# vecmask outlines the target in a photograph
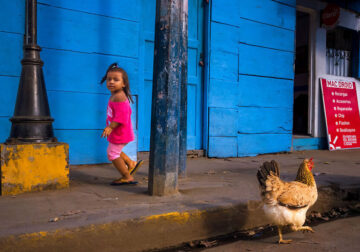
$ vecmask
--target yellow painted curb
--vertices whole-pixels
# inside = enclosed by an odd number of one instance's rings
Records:
[[[232,206],[230,207],[219,207],[203,210],[196,209],[182,212],[171,212],[155,215],[145,216],[138,218],[102,224],[94,224],[87,226],[72,228],[66,228],[32,233],[20,235],[14,235],[0,238],[0,251],[70,251],[99,251],[103,250],[110,251],[140,251],[167,247],[179,244],[184,242],[206,238],[228,233],[238,230],[247,226],[244,222],[245,212],[242,206]],[[126,249],[122,250],[118,249],[126,245]],[[258,211],[254,214],[258,215]]]
[[[191,217],[200,216],[204,211],[199,211],[197,210],[190,213],[191,212],[172,212],[158,215],[154,215],[146,217],[145,220],[148,221],[156,221],[161,219],[163,220],[172,221],[178,223],[183,224],[189,221],[191,215],[193,216]]]

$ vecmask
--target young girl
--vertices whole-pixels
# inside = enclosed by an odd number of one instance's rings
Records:
[[[131,112],[130,101],[133,103],[132,97],[130,93],[129,82],[127,73],[115,63],[114,63],[109,66],[101,82],[102,84],[106,79],[106,85],[111,94],[107,109],[107,115],[106,126],[101,136],[108,138],[109,144],[107,151],[108,159],[113,163],[116,168],[121,174],[122,178],[113,181],[110,185],[114,185],[137,184],[134,180],[133,176],[143,162],[142,160],[136,162],[130,159],[122,150],[126,144],[134,140],[134,136],[131,118]]]

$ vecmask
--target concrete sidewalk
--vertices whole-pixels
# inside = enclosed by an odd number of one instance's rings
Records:
[[[319,198],[313,210],[323,212],[358,201],[360,193],[360,150],[350,150],[332,152],[325,150],[303,151],[281,154],[263,155],[252,157],[223,159],[189,158],[187,164],[187,178],[179,179],[179,194],[165,197],[152,197],[147,194],[147,179],[148,161],[144,164],[137,174],[138,185],[113,187],[108,184],[118,176],[117,171],[110,165],[70,166],[70,189],[25,194],[14,197],[8,196],[0,197],[0,251],[7,251],[122,251],[140,251],[176,245],[185,242],[230,233],[235,231],[249,229],[267,224],[262,215],[258,185],[256,174],[258,168],[264,161],[277,160],[281,167],[281,177],[285,180],[293,180],[303,158],[313,157],[315,165],[314,172],[319,190]]]

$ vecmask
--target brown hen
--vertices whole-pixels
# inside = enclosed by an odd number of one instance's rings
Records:
[[[311,171],[313,167],[313,163],[312,159],[304,159],[298,170],[296,180],[291,182],[286,182],[280,179],[279,165],[276,161],[264,162],[256,174],[259,182],[262,199],[264,203],[263,207],[265,214],[273,224],[278,227],[279,240],[279,244],[290,243],[292,240],[283,240],[282,235],[282,228],[285,226],[289,226],[294,231],[305,231],[314,232],[312,228],[308,226],[303,226],[306,219],[306,212],[316,201],[318,196],[316,183]]]

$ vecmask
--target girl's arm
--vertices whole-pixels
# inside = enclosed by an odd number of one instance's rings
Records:
[[[112,121],[114,122],[112,122],[107,126],[105,128],[102,134],[102,137],[106,138],[111,134],[112,130],[118,127],[119,125],[119,123]]]

